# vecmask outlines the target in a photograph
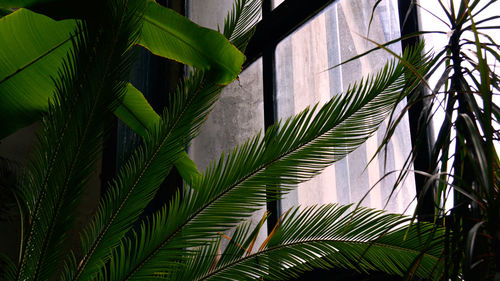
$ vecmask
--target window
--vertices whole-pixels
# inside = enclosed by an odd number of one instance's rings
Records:
[[[350,83],[378,70],[391,56],[382,50],[360,60],[333,69],[329,68],[373,47],[363,36],[367,35],[373,3],[349,0],[335,1],[318,1],[304,6],[302,1],[288,0],[284,1],[264,1],[264,13],[253,40],[247,49],[247,57],[250,62],[240,78],[224,90],[219,101],[197,139],[192,142],[189,153],[201,171],[223,151],[228,151],[259,131],[279,120],[300,112],[306,106],[324,102],[347,88]],[[304,205],[335,202],[346,203],[359,202],[373,185],[373,190],[364,198],[363,205],[378,208],[385,208],[390,211],[413,213],[411,203],[415,196],[415,182],[413,176],[406,179],[404,192],[391,193],[398,172],[392,173],[376,184],[387,172],[396,171],[402,166],[411,147],[409,122],[406,118],[399,128],[385,155],[382,153],[366,167],[383,136],[385,126],[356,151],[312,180],[301,185],[280,202],[267,206],[273,215],[269,226],[275,223],[280,213],[297,204]],[[376,10],[367,37],[379,42],[385,42],[400,36],[397,0],[384,0]],[[213,0],[207,1],[191,0],[186,2],[186,12],[189,18],[201,25],[215,29],[223,24],[223,20],[232,5],[232,0]],[[401,49],[398,43],[391,47],[398,53]]]
[[[356,1],[339,1],[330,5],[319,14],[283,40],[277,45],[276,54],[277,116],[283,118],[298,113],[307,106],[317,103],[325,103],[335,95],[340,94],[351,84],[370,74],[376,73],[392,56],[384,51],[378,51],[359,60],[331,69],[330,68],[376,46],[362,37],[367,35],[372,41],[387,42],[399,36],[396,1],[382,1],[376,11],[370,29],[369,24],[373,3]],[[404,120],[388,146],[387,154],[382,153],[368,166],[370,160],[380,143],[385,130],[384,126],[364,144],[341,161],[332,166],[312,180],[303,184],[282,202],[282,212],[295,205],[307,205],[336,202],[346,204],[360,201],[364,197],[362,205],[402,213],[410,203],[415,194],[415,186],[412,178],[403,183],[404,189],[411,191],[392,194],[392,188],[396,179],[396,173],[392,173],[377,184],[379,180],[388,172],[400,169],[411,146],[408,120]],[[394,44],[393,50],[400,53],[400,47]]]

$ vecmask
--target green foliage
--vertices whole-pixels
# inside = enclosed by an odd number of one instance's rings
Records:
[[[130,82],[127,86],[126,93],[123,98],[119,107],[113,112],[117,117],[139,135],[144,136],[161,120],[160,116],[154,111],[149,103],[140,91],[136,89]]]
[[[57,72],[65,55],[71,48],[71,42],[77,21],[73,20],[56,21],[25,9],[20,9],[0,19],[0,40],[2,44],[0,51],[0,108],[0,122],[4,125],[0,133],[2,138],[21,128],[39,120],[42,113],[46,112],[53,97],[55,88],[52,78],[57,76]],[[243,54],[220,34],[212,30],[198,26],[171,10],[149,1],[146,10],[137,12],[143,14],[139,39],[136,43],[150,50],[155,54],[206,70],[210,70],[213,79],[216,83],[224,85],[234,80],[241,69],[244,59]],[[145,129],[137,126],[137,121],[152,123],[156,121],[156,114],[145,101],[133,105],[126,102],[141,100],[137,90],[128,86],[124,105],[118,108],[120,116],[125,123],[133,125],[132,129],[140,131]]]
[[[186,188],[181,195],[179,194],[171,201],[169,208],[157,213],[152,221],[143,223],[140,233],[133,235],[134,239],[126,239],[123,248],[114,253],[112,275],[112,280],[133,279],[146,279],[157,272],[174,271],[188,255],[185,249],[204,245],[209,238],[238,224],[265,204],[269,198],[278,198],[299,183],[308,180],[332,163],[342,158],[361,144],[376,128],[402,96],[401,91],[414,84],[404,79],[404,74],[407,70],[400,64],[392,64],[387,65],[378,75],[351,88],[344,95],[336,97],[319,109],[308,109],[283,123],[269,129],[263,137],[257,135],[212,165],[193,185],[193,189]],[[413,62],[421,61],[425,70],[425,61],[415,52],[405,56]],[[131,259],[129,253],[136,253]],[[279,186],[276,178],[280,179]]]
[[[225,19],[223,32],[224,36],[230,40],[237,48],[243,51],[246,49],[246,46],[250,39],[253,33],[253,28],[248,28],[254,26],[256,22],[259,18],[255,16],[260,14],[261,5],[261,1],[243,0],[245,1],[235,1],[233,8],[229,13],[226,19]]]
[[[173,59],[192,66],[205,70],[211,70],[211,74],[215,82],[219,84],[227,84],[233,81],[237,75],[242,71],[241,67],[245,58],[234,45],[228,44],[224,37],[218,32],[208,29],[200,27],[172,10],[163,8],[158,4],[154,2],[148,2],[144,18],[144,24],[140,44],[155,54]]]
[[[424,278],[435,275],[442,271],[439,261],[441,244],[444,233],[435,231],[431,225],[421,225],[420,228],[413,227],[409,229],[403,225],[409,220],[400,216],[362,208],[350,210],[350,206],[325,205],[305,208],[303,211],[298,208],[291,209],[277,226],[266,242],[256,251],[251,251],[250,247],[255,240],[255,234],[250,233],[249,225],[245,224],[239,226],[223,253],[219,254],[221,238],[214,238],[210,243],[193,250],[194,254],[189,258],[187,268],[174,274],[169,280],[254,280],[261,275],[267,280],[285,280],[300,276],[300,273],[316,268],[344,268],[362,272],[379,271],[400,276],[405,275],[416,259],[420,258],[420,265],[414,268],[413,276]]]
[[[47,110],[49,104],[48,100],[52,97],[55,87],[51,77],[56,77],[62,64],[62,59],[71,48],[71,35],[76,25],[71,19],[57,22],[46,17],[27,10],[21,9],[0,19],[0,39],[2,43],[0,50],[0,113],[0,122],[2,126],[0,137],[4,137],[16,130],[26,126],[40,119],[41,114]]]
[[[142,8],[139,0],[125,5],[112,1],[103,7],[98,21],[86,21],[84,26],[77,28],[74,49],[68,55],[56,81],[56,92],[53,105],[49,106],[48,113],[43,119],[38,148],[29,164],[30,171],[27,175],[22,193],[22,199],[26,203],[28,227],[24,238],[17,276],[18,280],[50,280],[54,275],[53,269],[57,267],[65,253],[66,232],[72,225],[75,210],[82,190],[99,154],[100,141],[107,126],[106,120],[110,120],[109,112],[116,107],[123,94],[134,57],[129,51],[132,44],[136,41],[140,31],[140,18],[135,15]],[[102,29],[103,24],[108,27]]]
[[[495,7],[496,1],[481,1],[477,0],[447,1],[437,0],[436,9],[443,14],[443,18],[437,18],[435,10],[429,11],[422,8],[421,13],[429,15],[447,25],[448,31],[430,31],[424,30],[389,42],[384,45],[417,36],[433,33],[447,35],[448,43],[441,49],[433,50],[436,54],[426,78],[432,75],[438,78],[434,85],[430,85],[421,93],[414,93],[409,100],[410,105],[423,100],[425,106],[421,114],[417,141],[409,160],[421,155],[416,155],[420,145],[426,145],[425,133],[432,130],[432,125],[437,127],[436,141],[431,144],[429,158],[429,169],[418,173],[427,177],[425,185],[420,187],[426,194],[431,194],[434,199],[433,208],[425,219],[436,222],[448,228],[446,268],[443,279],[448,280],[497,280],[500,275],[500,213],[500,165],[497,148],[499,137],[500,111],[494,97],[500,91],[498,70],[500,45],[490,36],[492,30],[499,32],[498,15],[488,16],[488,12]],[[408,160],[407,165],[401,174],[400,179],[413,170]],[[422,194],[418,198],[418,207],[424,205],[428,197]],[[446,202],[454,201],[453,207],[447,211]],[[444,118],[430,120],[441,111]],[[389,132],[398,124],[396,122]],[[380,3],[378,0],[374,8]]]
[[[215,162],[201,176],[183,150],[196,135],[220,94],[222,77],[228,82],[238,74],[230,71],[221,76],[219,56],[228,56],[239,64],[240,52],[207,55],[211,66],[193,71],[170,97],[169,103],[160,116],[153,112],[140,93],[126,81],[135,58],[131,49],[144,35],[142,14],[152,2],[113,0],[104,2],[97,14],[75,23],[77,27],[69,38],[71,44],[53,81],[55,93],[43,116],[37,148],[26,169],[19,188],[23,212],[20,258],[14,262],[6,259],[2,280],[72,280],[251,279],[292,277],[311,268],[341,267],[366,272],[379,271],[395,275],[437,278],[441,275],[442,230],[423,224],[407,229],[405,225],[407,219],[373,210],[330,205],[293,210],[283,219],[257,252],[250,251],[264,219],[257,228],[251,229],[243,222],[270,199],[278,199],[300,183],[308,180],[355,149],[371,135],[399,101],[418,85],[418,77],[428,70],[428,57],[421,57],[422,46],[403,54],[403,60],[413,65],[410,71],[402,62],[391,61],[377,74],[361,81],[322,106],[315,105],[255,136]],[[75,219],[75,210],[88,179],[94,168],[113,113],[117,113],[143,136],[142,142],[110,183],[97,211],[83,231],[78,251],[69,245],[68,232]],[[245,26],[258,18],[257,0],[238,0],[225,25],[224,35],[243,50],[254,28]],[[188,183],[153,218],[140,220],[141,215],[176,161],[182,161]],[[219,260],[214,260],[219,233],[238,227],[235,235]],[[185,34],[198,34],[194,26],[185,30]]]

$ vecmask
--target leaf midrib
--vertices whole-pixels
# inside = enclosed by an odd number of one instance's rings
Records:
[[[368,247],[376,246],[386,248],[390,248],[396,251],[400,251],[409,252],[413,254],[421,254],[436,261],[439,261],[439,257],[435,257],[435,256],[418,250],[407,248],[400,246],[377,242],[371,241],[356,241],[345,239],[316,239],[312,239],[296,241],[286,244],[281,244],[275,247],[267,248],[265,250],[246,256],[241,259],[236,260],[225,265],[218,269],[195,280],[195,281],[199,281],[208,279],[221,272],[225,271],[233,266],[251,259],[256,258],[260,255],[277,251],[284,249],[302,245],[310,243],[333,243],[356,244],[360,245],[369,244]]]
[[[69,38],[63,40],[51,48],[47,50],[38,56],[34,58],[32,58],[29,62],[22,66],[17,69],[13,72],[4,77],[1,81],[0,79],[0,84],[4,83],[5,82],[11,78],[15,76],[37,62],[55,51],[76,36],[77,34],[69,33],[71,34]]]

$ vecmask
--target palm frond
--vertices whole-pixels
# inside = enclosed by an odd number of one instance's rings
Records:
[[[29,212],[27,220],[29,224],[27,234],[23,242],[22,254],[16,278],[20,280],[47,280],[53,277],[58,264],[66,251],[65,246],[67,231],[72,225],[74,218],[74,211],[78,204],[80,195],[93,168],[99,153],[106,126],[106,120],[110,120],[112,110],[116,107],[126,85],[123,81],[127,78],[133,61],[133,55],[129,51],[140,29],[139,20],[136,13],[140,5],[129,5],[116,1],[112,1],[102,8],[99,22],[86,22],[80,24],[73,42],[74,49],[68,55],[59,74],[58,80],[55,80],[56,92],[53,104],[49,107],[48,114],[43,118],[38,147],[33,158],[29,164],[25,185],[22,191]]]
[[[190,258],[186,260],[186,263],[182,270],[170,272],[161,272],[161,276],[169,280],[195,280],[201,275],[216,270],[222,266],[232,263],[239,259],[251,254],[254,247],[260,247],[254,244],[259,233],[270,214],[266,213],[258,224],[252,230],[250,222],[242,223],[235,228],[233,235],[229,237],[222,233],[208,241],[204,246],[189,250]],[[227,238],[229,241],[221,253],[222,241]]]
[[[405,75],[409,71],[401,64],[397,64],[393,61],[376,75],[353,86],[343,95],[338,95],[320,109],[308,109],[278,125],[269,129],[263,137],[256,136],[241,146],[234,149],[226,158],[223,154],[219,162],[213,164],[190,190],[186,189],[181,202],[179,193],[171,203],[168,211],[159,212],[151,223],[145,224],[138,238],[125,243],[126,248],[116,252],[113,260],[122,267],[114,269],[117,280],[123,280],[147,278],[157,272],[166,270],[171,271],[168,267],[177,267],[186,253],[185,248],[198,246],[219,231],[224,231],[236,225],[264,205],[267,199],[278,198],[289,190],[320,173],[325,167],[342,158],[357,147],[372,134],[398,101],[404,96],[405,90],[415,86],[415,80],[405,81]],[[404,56],[406,60],[416,64],[419,71],[425,70],[427,59],[420,57],[420,48],[412,52],[406,52]],[[133,259],[122,260],[123,252],[133,252],[137,255]]]
[[[170,96],[169,106],[165,110],[161,121],[143,140],[143,144],[137,148],[129,160],[122,168],[99,205],[99,209],[86,230],[83,239],[83,250],[85,254],[77,269],[66,276],[66,280],[86,280],[100,269],[109,257],[110,250],[119,245],[121,239],[134,224],[143,210],[153,197],[161,183],[167,176],[173,164],[186,145],[197,133],[220,92],[220,86],[206,85],[208,80],[204,77],[203,72],[196,72],[180,86],[176,92]]]
[[[256,24],[260,17],[262,0],[236,0],[231,10],[228,14],[225,20],[223,32],[224,36],[230,40],[239,50],[244,51],[254,31]]]
[[[148,137],[144,138],[144,144],[136,150],[131,159],[125,164],[118,177],[101,203],[98,211],[94,219],[86,230],[83,245],[85,255],[77,269],[67,275],[66,280],[72,280],[84,279],[98,272],[109,257],[110,250],[119,245],[121,239],[130,228],[155,193],[157,188],[167,175],[182,149],[196,136],[212,107],[218,98],[223,86],[214,85],[209,74],[205,75],[202,71],[194,71],[170,98],[169,106],[163,115],[161,124]],[[226,20],[225,34],[241,51],[245,47],[253,33],[253,24],[259,16],[260,6],[260,1],[250,1],[244,0],[236,3]]]
[[[3,277],[5,281],[13,281],[16,279],[17,267],[15,263],[7,256],[1,253],[0,254],[0,276],[2,276]]]
[[[442,269],[441,258],[443,247],[444,229],[435,230],[430,224],[415,225],[407,229],[408,218],[371,209],[360,208],[352,210],[351,205],[343,206],[332,204],[301,209],[295,207],[279,226],[264,248],[247,256],[241,252],[224,252],[217,263],[213,266],[218,240],[205,246],[198,248],[185,269],[171,280],[256,280],[262,278],[269,280],[284,280],[297,277],[302,273],[317,268],[343,268],[365,273],[378,271],[393,275],[405,276],[410,270],[415,277],[434,279],[438,277]],[[239,233],[237,237],[233,237],[234,243],[243,243],[247,237]]]

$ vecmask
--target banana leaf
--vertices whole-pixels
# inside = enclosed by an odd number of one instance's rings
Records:
[[[20,9],[0,19],[0,39],[2,46],[0,53],[0,121],[3,125],[0,134],[0,139],[38,120],[47,109],[55,87],[51,77],[56,77],[63,59],[71,48],[71,37],[77,21],[73,20],[56,21],[25,9]],[[244,58],[243,54],[219,33],[199,26],[171,10],[150,1],[145,15],[140,44],[158,55],[210,71],[216,83],[226,84],[232,81],[240,71]],[[128,112],[120,111],[119,117],[129,124],[134,117],[143,114],[142,119],[150,118],[155,112],[147,112],[147,106],[137,112]],[[32,3],[28,1],[0,1],[0,7],[10,7],[12,3]],[[133,93],[127,93],[137,98],[137,90],[127,87]],[[139,105],[128,109],[137,109]]]

